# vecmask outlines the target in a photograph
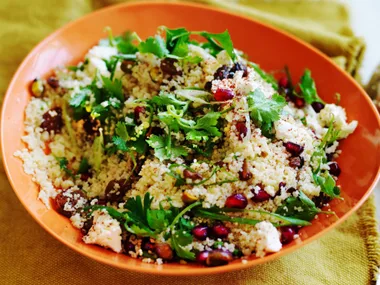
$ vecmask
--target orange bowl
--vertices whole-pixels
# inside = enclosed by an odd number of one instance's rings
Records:
[[[48,37],[35,47],[22,63],[12,80],[4,100],[1,121],[1,139],[3,160],[8,177],[20,201],[39,224],[61,242],[80,253],[98,261],[117,267],[141,272],[170,275],[190,275],[218,273],[246,268],[269,261],[289,253],[318,238],[341,223],[364,203],[379,178],[380,156],[380,119],[370,99],[359,85],[348,75],[323,54],[294,37],[269,26],[250,19],[213,8],[192,4],[158,3],[145,3],[122,4],[97,11],[65,26]],[[131,29],[143,37],[154,34],[159,25],[171,27],[185,27],[190,30],[206,30],[212,32],[221,32],[227,28],[231,34],[235,47],[246,52],[253,61],[258,63],[266,70],[280,70],[286,63],[291,71],[296,81],[307,67],[312,71],[320,95],[326,102],[334,102],[336,92],[341,94],[341,105],[346,109],[349,120],[358,120],[359,124],[355,132],[341,144],[342,154],[338,160],[342,170],[339,182],[344,200],[335,200],[330,203],[330,208],[337,213],[337,217],[321,215],[309,226],[300,230],[300,238],[285,246],[280,252],[261,258],[251,257],[246,264],[238,260],[222,267],[206,268],[195,265],[166,264],[160,265],[147,264],[122,254],[117,254],[97,246],[87,245],[82,242],[80,232],[72,226],[68,220],[53,210],[47,208],[37,198],[38,187],[33,182],[30,176],[24,173],[21,160],[12,155],[15,151],[24,147],[20,137],[24,134],[24,110],[30,99],[29,84],[35,77],[47,75],[55,66],[75,64],[84,56],[87,50],[105,36],[103,27],[110,26],[115,35]]]

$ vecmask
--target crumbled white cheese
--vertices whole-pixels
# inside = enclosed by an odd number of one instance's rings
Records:
[[[111,249],[116,252],[120,253],[122,249],[121,242],[121,233],[122,233],[119,222],[111,217],[105,210],[98,210],[93,212],[93,224],[89,231],[87,235],[83,237],[83,241],[88,244],[97,244]]]
[[[264,221],[255,225],[255,227],[257,231],[257,235],[256,256],[260,257],[261,256],[265,256],[266,251],[267,252],[278,252],[282,247],[282,245],[280,241],[280,235],[276,228],[269,222],[265,221]]]

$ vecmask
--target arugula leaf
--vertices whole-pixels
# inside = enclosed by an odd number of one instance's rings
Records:
[[[306,196],[302,191],[299,191],[299,196],[297,197],[291,196],[287,198],[284,202],[284,204],[280,205],[276,211],[276,213],[287,217],[292,217],[298,219],[309,221],[313,220],[316,215],[321,212],[315,205],[313,201]]]
[[[106,210],[111,217],[120,221],[121,221],[125,218],[124,217],[123,213],[121,213],[114,208],[106,206],[100,205],[92,205],[94,206],[89,206],[84,208],[85,213],[86,212],[89,211],[89,213],[91,216],[93,212],[97,210]]]
[[[234,50],[233,44],[229,33],[227,29],[226,31],[225,31],[221,33],[211,33],[203,31],[204,32],[192,32],[195,34],[199,34],[207,39],[209,43],[209,47],[217,52],[218,52],[224,49],[228,54],[233,61],[235,61],[237,56]]]
[[[274,94],[271,99],[266,98],[264,94],[261,90],[257,88],[254,92],[249,93],[247,97],[247,101],[251,117],[257,126],[261,128],[263,132],[263,134],[268,136],[271,132],[272,126],[275,121],[279,120],[281,111],[286,104],[286,100],[281,96],[277,94]]]
[[[173,55],[180,57],[186,57],[188,53],[189,49],[188,48],[189,38],[190,32],[185,29],[186,28],[171,29],[165,28],[166,34],[166,46],[169,52]]]
[[[272,86],[274,90],[278,90],[278,84],[276,80],[272,75],[267,73],[260,68],[256,63],[250,62],[249,63],[249,64],[260,76],[264,81],[272,85]]]
[[[172,105],[176,107],[180,107],[181,108],[188,105],[188,103],[180,100],[175,97],[175,95],[168,93],[161,92],[158,96],[154,96],[150,101],[150,103],[156,104],[156,105],[161,107],[163,106]]]
[[[334,179],[328,172],[324,172],[324,176],[319,175],[313,173],[313,178],[315,183],[321,187],[321,191],[328,195],[329,197],[334,198],[340,197],[340,188],[336,186],[336,183]]]
[[[166,47],[163,39],[159,36],[154,36],[156,37],[151,37],[147,38],[145,42],[141,42],[138,46],[138,50],[142,53],[151,53],[155,55],[160,58],[163,58],[167,56],[169,52]]]
[[[322,99],[318,96],[314,80],[312,79],[310,70],[306,69],[300,81],[299,86],[302,92],[303,98],[304,98],[306,103],[310,104],[314,102],[319,102],[324,103]]]
[[[87,159],[84,157],[83,157],[80,163],[77,173],[80,174],[87,173],[89,170],[90,166]]]
[[[179,230],[172,233],[171,239],[171,243],[178,257],[190,260],[195,260],[195,253],[192,252],[184,248],[186,246],[192,242],[193,241],[193,237],[190,233],[186,231]]]

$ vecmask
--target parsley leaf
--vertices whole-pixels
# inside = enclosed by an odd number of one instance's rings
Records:
[[[163,39],[159,36],[154,36],[156,37],[151,37],[147,38],[145,42],[140,42],[138,49],[141,53],[151,53],[155,55],[160,58],[163,58],[167,56],[169,52],[166,47]]]
[[[193,237],[189,232],[181,230],[179,230],[172,233],[171,239],[171,243],[177,255],[181,258],[187,259],[190,260],[195,260],[195,253],[192,252],[184,248],[186,246],[192,242],[193,241]]]
[[[129,149],[126,144],[125,139],[124,141],[121,137],[115,136],[113,136],[112,139],[113,144],[116,146],[117,150],[119,150],[123,152],[129,151]]]
[[[151,135],[149,139],[145,141],[147,141],[148,145],[154,149],[154,155],[161,161],[181,156],[185,156],[189,154],[185,148],[183,148],[185,147],[172,145],[170,134],[169,135],[163,136]]]
[[[263,134],[267,136],[271,134],[273,122],[279,120],[281,111],[286,104],[286,100],[281,96],[277,94],[274,94],[271,99],[265,97],[264,93],[258,88],[255,91],[248,94],[247,99],[248,104],[251,117],[257,126],[261,128],[263,132]]]
[[[292,217],[298,219],[309,221],[313,220],[316,215],[321,212],[315,205],[313,201],[308,198],[302,191],[299,191],[299,196],[297,197],[291,196],[286,199],[284,203],[277,208],[276,213],[288,217]]]
[[[68,166],[68,160],[64,157],[60,157],[62,158],[56,158],[59,164],[60,168],[61,169],[68,175],[73,178],[75,178],[74,174],[73,174],[72,170],[68,169],[67,164]]]
[[[311,76],[311,74],[310,70],[306,69],[300,81],[299,86],[301,90],[303,97],[304,98],[306,103],[311,104],[314,102],[319,102],[324,103],[322,99],[318,96],[315,83]]]
[[[127,141],[129,138],[128,132],[126,126],[127,125],[123,122],[119,121],[116,125],[115,128],[115,132],[117,135],[118,136],[125,141]]]
[[[166,34],[166,46],[168,50],[170,53],[179,57],[183,57],[187,56],[189,50],[188,49],[189,38],[190,32],[185,29],[186,28],[171,29],[165,28]]]
[[[120,102],[124,102],[124,98],[123,91],[122,83],[120,79],[116,79],[112,81],[110,78],[103,76],[102,75],[102,79],[104,87],[104,88],[110,97],[114,97],[118,99]]]
[[[188,103],[180,100],[175,97],[175,95],[168,93],[161,92],[158,96],[154,96],[150,101],[151,103],[156,104],[156,105],[161,107],[163,106],[172,105],[176,107],[180,107],[181,108],[188,105]]]
[[[87,87],[83,88],[70,99],[69,104],[72,108],[84,107],[86,101],[91,93],[91,89],[90,91]]]

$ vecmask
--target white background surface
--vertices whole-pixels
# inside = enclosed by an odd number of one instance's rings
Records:
[[[352,27],[357,35],[364,37],[367,44],[367,49],[365,53],[363,65],[360,73],[361,73],[364,83],[367,83],[376,66],[380,64],[380,0],[346,0],[350,7]],[[377,214],[378,221],[380,221],[380,185],[379,182],[375,190],[376,204],[378,205]],[[378,225],[379,229],[380,225]]]

